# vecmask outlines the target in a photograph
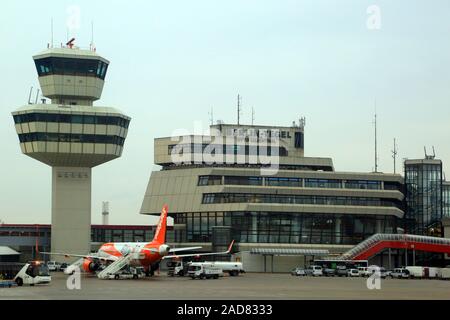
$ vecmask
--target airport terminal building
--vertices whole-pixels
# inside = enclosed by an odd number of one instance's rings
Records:
[[[304,157],[304,127],[302,121],[287,127],[276,127],[220,124],[210,126],[211,135],[197,135],[159,138],[155,139],[155,164],[161,165],[161,170],[152,172],[141,209],[141,214],[158,214],[164,202],[169,204],[169,215],[174,218],[174,241],[178,244],[196,244],[215,249],[225,246],[228,241],[235,239],[239,251],[246,252],[253,248],[328,249],[330,253],[340,254],[375,233],[396,233],[405,214],[404,197],[404,178],[398,174],[342,172],[335,171],[331,158]]]

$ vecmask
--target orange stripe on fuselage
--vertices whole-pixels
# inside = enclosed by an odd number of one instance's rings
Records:
[[[122,253],[116,249],[113,243],[106,243],[101,246],[100,250],[110,255],[117,257],[121,257],[122,255]]]

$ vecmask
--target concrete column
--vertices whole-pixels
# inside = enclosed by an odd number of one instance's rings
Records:
[[[252,231],[251,242],[256,243],[257,243],[257,215],[253,215],[251,216],[252,222]]]
[[[383,233],[383,231],[381,229],[381,220],[378,220],[377,218],[376,223],[376,228],[375,233]]]
[[[336,244],[340,244],[341,243],[340,241],[342,236],[341,229],[341,218],[336,218],[335,223],[335,242]]]
[[[392,270],[391,252],[391,248],[388,248],[388,256],[389,270]]]
[[[91,168],[63,167],[52,167],[52,215],[51,238],[51,251],[56,252],[80,254],[86,254],[90,252],[91,224]],[[60,260],[61,256],[57,257],[53,256],[51,260]]]

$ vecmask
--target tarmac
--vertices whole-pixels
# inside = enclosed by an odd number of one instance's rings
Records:
[[[229,299],[246,300],[312,300],[322,299],[329,300],[341,299],[348,300],[358,300],[362,299],[377,300],[391,300],[395,299],[408,300],[415,299],[446,300],[450,299],[450,281],[442,280],[413,280],[391,279],[381,280],[379,289],[367,289],[367,278],[309,277],[299,277],[285,274],[248,273],[235,277],[225,276],[215,280],[193,280],[187,277],[168,277],[165,273],[149,278],[137,279],[101,280],[92,275],[82,275],[80,281],[80,289],[68,289],[67,282],[67,276],[60,272],[54,272],[52,276],[52,282],[48,284],[8,288],[0,288],[0,299],[29,300],[106,300],[124,299],[141,300],[225,300]]]

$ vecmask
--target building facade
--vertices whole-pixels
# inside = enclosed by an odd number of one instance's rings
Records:
[[[450,181],[444,181],[442,185],[442,189],[443,205],[443,217],[450,218]]]
[[[442,161],[430,156],[424,159],[412,160],[406,160],[404,164],[405,170],[406,209],[405,224],[407,232],[412,234],[425,235],[437,235],[436,231],[441,229],[440,225],[443,215],[443,188]]]
[[[228,239],[236,239],[240,250],[261,246],[294,247],[302,248],[323,247],[337,253],[342,252],[375,233],[396,233],[404,216],[403,177],[397,174],[341,172],[336,172],[331,158],[304,157],[304,128],[301,122],[288,127],[244,126],[222,124],[211,126],[212,135],[171,137],[155,139],[155,163],[161,166],[161,170],[152,172],[141,208],[141,214],[157,214],[164,203],[169,204],[169,215],[174,218],[174,242],[179,243],[195,243],[206,245],[213,242],[218,228],[225,228],[229,233]]]

